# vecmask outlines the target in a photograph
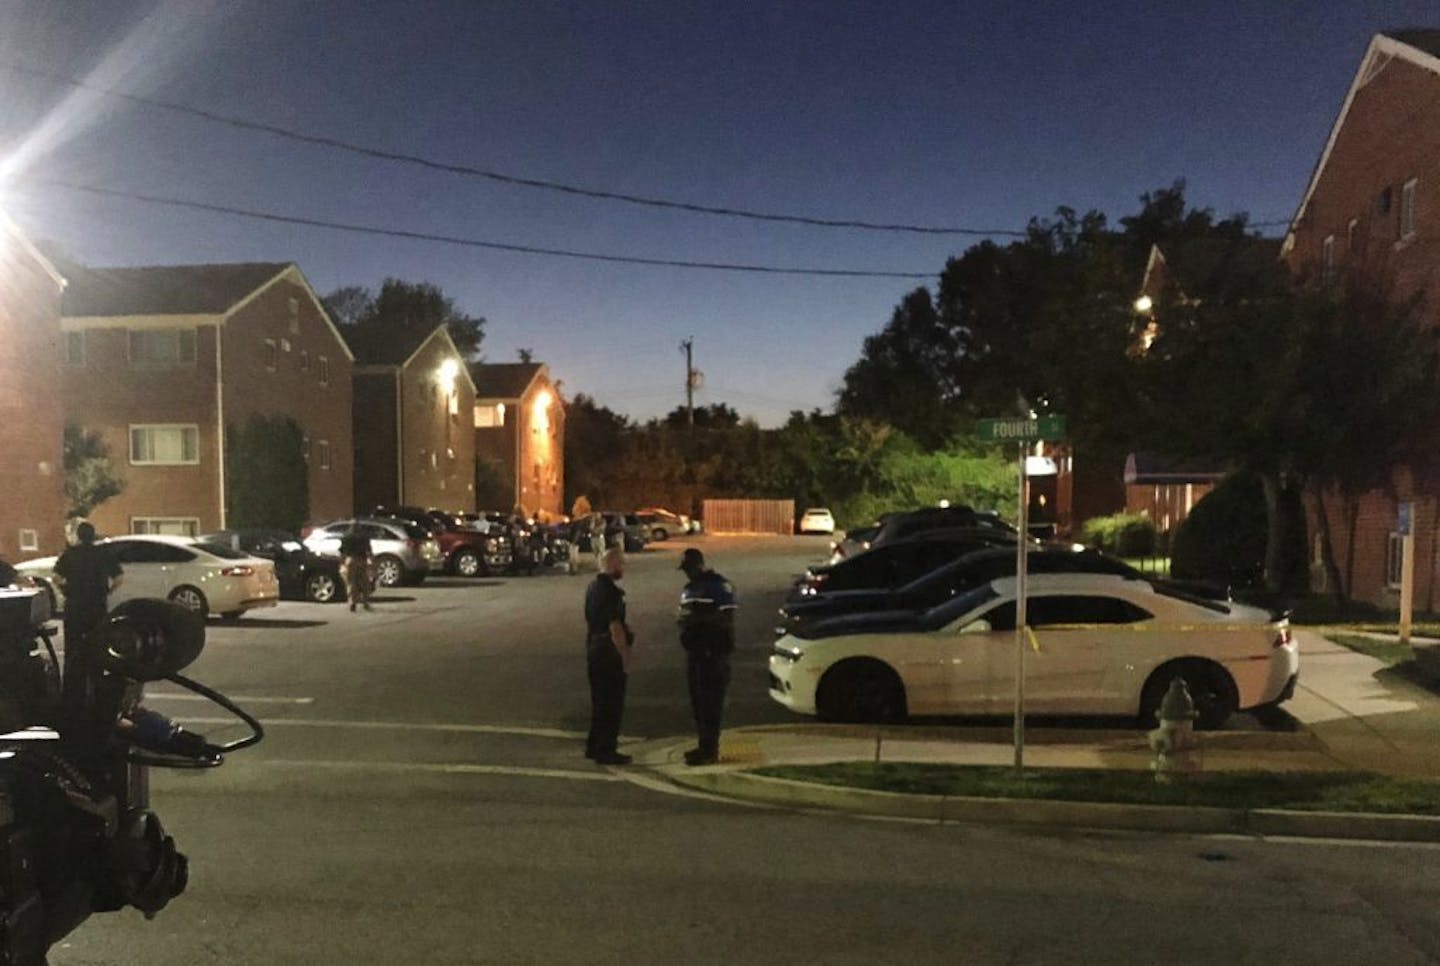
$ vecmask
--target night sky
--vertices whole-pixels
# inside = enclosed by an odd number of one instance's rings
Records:
[[[433,159],[610,191],[827,218],[1016,230],[1059,205],[1129,214],[1140,193],[1185,177],[1192,202],[1264,221],[1291,216],[1371,34],[1378,29],[1440,25],[1435,0],[1407,2],[904,2],[440,2],[96,2],[0,0],[0,67],[19,63],[206,110]],[[0,150],[13,172],[1,205],[30,233],[93,265],[294,259],[321,294],[343,284],[377,285],[386,275],[436,282],[469,313],[486,316],[485,358],[500,362],[529,347],[565,386],[639,418],[662,414],[683,400],[680,340],[693,334],[704,403],[724,401],[772,426],[793,409],[826,408],[866,334],[881,328],[904,292],[925,280],[786,277],[596,263],[348,234],[101,197],[34,183],[37,176],[305,217],[535,246],[659,258],[934,273],[975,238],[875,233],[763,223],[639,207],[468,178],[301,145],[0,70]]]

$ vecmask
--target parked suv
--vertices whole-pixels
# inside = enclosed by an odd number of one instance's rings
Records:
[[[430,571],[443,569],[443,556],[438,543],[427,529],[398,519],[353,518],[333,522],[313,530],[304,538],[304,545],[315,553],[338,558],[341,539],[352,526],[358,526],[360,533],[370,539],[374,572],[378,583],[385,587],[422,583]]]
[[[198,538],[205,543],[222,545],[273,562],[281,599],[304,600],[320,603],[340,602],[347,599],[346,585],[340,572],[339,559],[318,554],[305,547],[297,536],[282,530],[245,529],[218,531]]]
[[[488,532],[472,527],[456,525],[456,517],[440,511],[408,506],[382,507],[375,508],[374,517],[394,518],[429,530],[439,546],[445,572],[465,577],[476,577],[505,572],[512,566],[513,549],[510,537],[502,530],[492,529]]]

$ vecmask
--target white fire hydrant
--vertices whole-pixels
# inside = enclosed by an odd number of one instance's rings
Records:
[[[1194,722],[1197,716],[1193,700],[1183,679],[1178,677],[1173,679],[1158,711],[1159,726],[1148,734],[1148,742],[1153,754],[1151,766],[1159,782],[1167,782],[1174,773],[1188,773],[1200,770],[1201,756],[1199,739],[1194,730]]]

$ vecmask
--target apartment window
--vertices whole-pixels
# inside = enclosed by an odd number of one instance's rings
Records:
[[[38,551],[39,549],[38,531],[34,529],[26,528],[19,530],[18,539],[18,547],[21,552]]]
[[[176,518],[160,517],[131,517],[131,533],[139,535],[162,535],[195,537],[199,532],[199,519],[194,517]]]
[[[300,372],[308,372],[310,368],[310,358],[307,350],[301,350],[298,357],[299,365]]]
[[[278,362],[279,350],[276,341],[272,339],[266,339],[264,342],[264,356],[265,366],[268,371],[275,371],[278,366]]]
[[[474,420],[475,428],[486,428],[503,427],[505,423],[505,414],[506,408],[503,403],[492,405],[477,405],[474,411],[475,415]]]
[[[317,360],[319,385],[328,386],[330,382],[329,362],[326,356],[320,355]]]
[[[156,424],[152,425],[134,425],[130,427],[130,463],[134,465],[198,465],[198,426],[194,424]]]
[[[299,320],[299,300],[295,298],[289,298],[288,302],[289,324],[289,332],[292,334],[298,334],[300,325]]]
[[[156,367],[194,365],[196,358],[196,329],[128,330],[128,351],[130,365],[137,367]]]
[[[1351,219],[1347,226],[1347,256],[1353,254],[1356,244],[1356,238],[1358,227],[1358,219]]]
[[[1392,206],[1393,193],[1391,187],[1385,187],[1379,194],[1377,198],[1377,210],[1380,215],[1384,216],[1390,214]]]
[[[459,410],[459,393],[456,391],[452,391],[448,394],[448,414],[453,417],[458,416]]]
[[[74,331],[65,333],[65,350],[64,365],[71,367],[83,367],[86,362],[86,343],[84,331]]]
[[[1322,279],[1328,281],[1334,277],[1334,256],[1335,238],[1331,234],[1325,238],[1322,244]]]
[[[1417,180],[1413,178],[1404,183],[1402,188],[1400,212],[1400,238],[1405,239],[1412,237],[1416,232],[1415,200]]]
[[[1391,531],[1388,536],[1386,563],[1386,580],[1388,587],[1397,588],[1401,585],[1404,537],[1397,532]]]
[[[319,440],[316,445],[318,463],[322,470],[329,470],[331,467],[330,454],[330,443],[326,440]]]
[[[310,461],[311,443],[307,433],[302,436],[302,460],[308,465]]]

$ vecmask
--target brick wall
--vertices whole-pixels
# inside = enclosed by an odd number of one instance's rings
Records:
[[[240,426],[251,414],[292,416],[307,436],[310,519],[318,523],[347,516],[352,513],[355,447],[352,432],[352,366],[343,347],[300,281],[286,276],[263,291],[226,320],[223,345],[224,416],[227,426]],[[328,468],[324,456],[324,444],[328,444]],[[242,467],[231,467],[229,473],[244,472]],[[322,382],[322,368],[329,372]]]
[[[357,513],[367,513],[378,505],[396,505],[402,502],[400,498],[396,449],[397,432],[396,409],[396,374],[392,369],[380,372],[356,372],[353,378],[353,422],[355,447],[353,469],[354,506]]]
[[[1358,89],[1286,253],[1287,264],[1301,278],[1316,280],[1324,274],[1325,239],[1331,238],[1334,277],[1351,274],[1378,285],[1397,300],[1422,295],[1422,318],[1440,325],[1440,76],[1396,57]],[[1416,605],[1432,610],[1437,602],[1436,500],[1440,487],[1436,481],[1415,481],[1400,471],[1395,496],[1377,492],[1363,496],[1355,518],[1352,597],[1393,608],[1399,596],[1385,581],[1390,532],[1396,527],[1396,498],[1416,501]],[[1320,512],[1328,514],[1343,581],[1350,544],[1347,507],[1332,494],[1309,506],[1312,583],[1319,588],[1324,578],[1315,548]],[[1414,235],[1402,238],[1401,223],[1404,185],[1414,179]],[[1382,211],[1382,194],[1389,190],[1389,208]]]
[[[474,511],[474,468],[475,438],[473,429],[474,391],[463,375],[464,363],[444,338],[431,338],[402,372],[400,385],[403,453],[403,503],[459,511]],[[455,376],[451,393],[447,393],[439,377],[442,364],[449,360],[463,373]]]
[[[533,381],[519,404],[516,423],[519,436],[519,476],[520,490],[518,501],[531,514],[542,512],[551,516],[565,513],[563,465],[564,437],[564,411],[553,385],[543,372]],[[549,405],[541,406],[547,399]]]
[[[488,510],[510,511],[516,502],[515,480],[517,454],[518,414],[513,406],[507,405],[504,425],[494,427],[476,427],[475,432],[475,446],[477,459],[493,464],[500,481],[494,491],[476,494],[478,508]]]
[[[59,364],[63,344],[60,332],[60,287],[44,266],[33,258],[15,238],[7,237],[0,228],[0,334],[0,478],[0,557],[10,561],[58,553],[63,547],[65,501],[63,493],[63,424]],[[38,548],[21,550],[21,530],[34,530]]]

